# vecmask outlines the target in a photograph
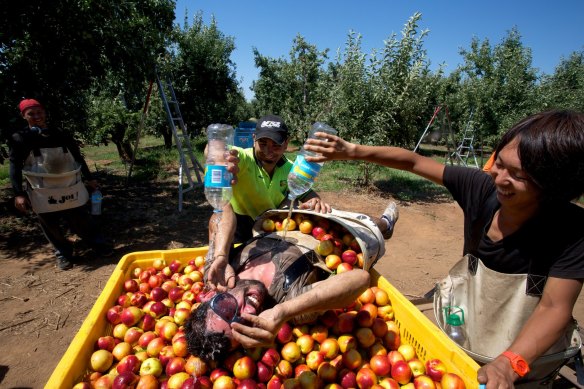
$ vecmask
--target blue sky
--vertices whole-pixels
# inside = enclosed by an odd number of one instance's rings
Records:
[[[448,73],[463,61],[459,54],[460,48],[468,49],[472,38],[488,39],[492,47],[500,43],[510,29],[517,27],[524,45],[532,49],[533,66],[548,74],[552,73],[562,57],[567,58],[572,52],[584,50],[584,31],[582,27],[584,11],[584,0],[563,1],[537,0],[527,1],[477,0],[457,1],[441,0],[363,0],[357,1],[333,0],[271,0],[177,0],[176,13],[176,22],[182,26],[187,9],[189,25],[197,11],[202,11],[205,24],[214,16],[220,29],[224,34],[234,37],[236,48],[232,55],[238,77],[248,99],[253,97],[249,87],[258,74],[254,64],[252,47],[256,47],[261,54],[270,57],[288,59],[294,37],[299,34],[320,50],[329,49],[329,57],[334,58],[337,49],[343,49],[350,30],[362,35],[362,51],[369,54],[372,49],[382,49],[384,40],[396,32],[398,39],[405,23],[416,11],[421,13],[420,29],[429,29],[423,45],[434,70],[440,63],[446,63]]]

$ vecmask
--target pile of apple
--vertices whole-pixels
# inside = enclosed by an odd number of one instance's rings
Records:
[[[354,267],[363,268],[363,255],[359,244],[355,237],[342,226],[334,221],[315,215],[311,215],[299,213],[295,213],[291,218],[282,218],[278,216],[272,216],[263,220],[261,224],[262,229],[266,232],[281,231],[285,230],[290,231],[298,230],[304,234],[311,235],[320,242],[314,250],[325,259],[326,266],[333,271],[339,273],[353,269]]]
[[[399,329],[394,319],[394,312],[387,292],[375,286],[368,288],[351,306],[341,310],[326,311],[314,323],[294,326],[286,322],[277,334],[275,345],[269,348],[237,349],[221,365],[188,354],[183,326],[191,312],[199,304],[198,297],[203,288],[203,269],[206,258],[198,256],[184,265],[175,259],[167,265],[164,259],[155,259],[150,268],[134,268],[131,278],[125,281],[116,305],[108,309],[105,320],[112,324],[112,334],[99,337],[88,365],[88,371],[83,380],[75,385],[74,389],[101,388],[149,388],[187,389],[194,388],[214,389],[351,388],[461,389],[465,387],[462,378],[449,371],[440,359],[431,359],[424,363],[418,358],[414,346],[401,342]]]

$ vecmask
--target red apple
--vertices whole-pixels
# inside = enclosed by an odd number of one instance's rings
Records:
[[[145,331],[140,337],[138,341],[138,343],[141,347],[146,348],[151,341],[157,337],[156,333],[152,331]]]
[[[340,384],[344,389],[357,388],[358,386],[356,378],[356,373],[353,371],[347,369],[343,369],[339,374],[339,382]]]
[[[341,257],[342,261],[349,264],[353,266],[357,263],[357,253],[353,250],[349,249],[342,252]]]
[[[150,276],[148,280],[148,283],[152,289],[162,286],[163,280],[161,276],[157,274],[154,274]]]
[[[116,369],[119,374],[126,372],[138,373],[141,365],[141,362],[136,355],[131,354],[124,357],[120,360],[116,366]]]
[[[349,271],[353,269],[353,266],[348,263],[344,262],[340,264],[339,264],[336,270],[337,274],[340,274],[344,272]]]
[[[139,379],[137,375],[129,371],[121,373],[115,377],[112,383],[112,389],[134,389]]]
[[[367,348],[371,346],[375,343],[376,338],[371,329],[372,328],[364,327],[359,327],[355,332],[355,336],[358,342],[363,348]]]
[[[274,371],[273,366],[270,366],[261,361],[258,361],[256,365],[257,369],[257,378],[259,382],[261,382],[265,383],[269,381],[273,375]]]
[[[114,355],[115,360],[120,361],[124,357],[131,354],[133,351],[132,347],[129,343],[125,342],[121,342],[116,345],[112,351],[113,357]]]
[[[318,240],[320,240],[322,237],[326,232],[322,227],[318,226],[317,226],[313,228],[311,232],[312,236]]]
[[[465,384],[461,377],[454,373],[448,372],[446,372],[443,376],[440,382],[441,384],[442,389],[463,389],[465,388]]]
[[[96,347],[99,349],[103,349],[111,352],[115,346],[116,344],[115,338],[113,336],[108,335],[108,336],[100,336],[96,342]]]
[[[141,336],[144,332],[141,328],[137,327],[131,327],[125,332],[123,340],[133,346],[137,344]]]
[[[279,343],[283,344],[287,343],[291,341],[293,336],[292,331],[292,326],[287,322],[285,322],[280,329],[279,329],[276,337]]]
[[[130,306],[122,310],[121,315],[121,322],[125,325],[129,327],[133,326],[138,323],[144,313],[141,309],[136,306]]]
[[[280,360],[280,355],[277,349],[273,348],[268,348],[261,357],[261,361],[266,365],[273,368],[277,365]]]
[[[306,355],[305,361],[307,365],[311,370],[315,371],[317,370],[319,365],[325,361],[325,359],[324,354],[319,351],[313,350]]]
[[[121,314],[124,308],[120,305],[116,305],[110,308],[109,308],[106,314],[106,319],[107,317],[108,322],[114,325],[119,324],[121,321]]]
[[[152,340],[151,340],[146,349],[147,353],[150,357],[158,357],[160,353],[160,352],[165,345],[165,340],[162,338],[158,337]]]
[[[412,374],[414,378],[419,376],[421,375],[425,375],[425,366],[423,362],[416,357],[414,358],[413,358],[408,361],[407,362],[410,367]]]
[[[364,367],[358,370],[356,378],[357,382],[360,389],[368,389],[373,387],[377,382],[377,377],[375,373],[369,368]]]
[[[184,293],[184,289],[178,286],[175,286],[168,291],[168,297],[175,303],[180,302]]]
[[[399,360],[392,364],[391,369],[391,377],[395,380],[402,385],[406,384],[411,381],[412,376],[412,372],[407,362]]]
[[[370,359],[369,363],[371,370],[378,376],[388,376],[391,370],[391,365],[389,361],[385,355],[375,355]]]
[[[343,365],[347,368],[351,370],[355,370],[359,369],[362,365],[363,361],[362,357],[360,353],[357,349],[350,349],[342,354],[342,359]]]
[[[167,297],[167,292],[159,286],[153,288],[152,289],[150,293],[150,298],[155,301],[162,301],[163,299]]]
[[[140,320],[138,323],[138,327],[139,327],[146,332],[147,331],[152,331],[155,327],[155,325],[156,321],[154,317],[149,314],[145,314]]]
[[[400,389],[400,386],[398,382],[392,378],[388,377],[383,377],[379,383],[379,385],[385,389]]]
[[[295,340],[300,349],[301,353],[305,355],[309,353],[314,348],[314,344],[315,342],[311,335],[307,334],[303,334]]]
[[[136,385],[136,389],[158,389],[160,385],[157,378],[154,375],[150,374],[146,374],[144,375],[140,375],[140,377]]]
[[[233,368],[233,376],[241,380],[249,379],[254,377],[257,369],[256,364],[251,357],[247,356],[243,356],[235,361]]]
[[[171,376],[180,372],[184,372],[186,363],[185,359],[182,357],[175,356],[171,358],[170,358],[165,367],[165,372],[167,376]]]
[[[331,360],[335,358],[339,353],[339,345],[336,339],[337,338],[326,338],[320,345],[320,352],[324,354],[327,359]]]
[[[324,381],[324,382],[331,383],[335,382],[338,374],[338,369],[329,362],[325,361],[318,366],[317,373],[318,377]]]
[[[433,381],[440,382],[443,376],[447,372],[447,368],[442,360],[435,358],[427,361],[425,365],[426,374],[430,377]]]
[[[398,348],[397,352],[399,352],[403,355],[406,362],[416,357],[416,353],[415,348],[411,345],[406,343],[402,343]]]
[[[186,337],[182,336],[172,341],[173,352],[174,352],[176,356],[181,357],[186,357],[188,354],[188,347]]]
[[[436,388],[436,384],[429,376],[425,375],[422,374],[414,377],[413,381],[415,389],[434,389]]]
[[[134,293],[133,293],[131,297],[130,298],[130,304],[133,306],[141,308],[143,306],[148,302],[148,298],[146,294],[142,292],[138,291]]]
[[[302,354],[300,348],[297,343],[292,341],[283,345],[280,352],[282,358],[292,363],[296,362],[301,356]]]
[[[127,292],[135,292],[139,290],[139,283],[134,279],[129,279],[124,282],[124,290]]]

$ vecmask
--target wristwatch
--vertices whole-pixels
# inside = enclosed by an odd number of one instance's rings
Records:
[[[504,352],[503,351],[502,355],[509,359],[512,367],[515,372],[521,377],[525,376],[530,370],[529,366],[525,359],[519,355],[508,350]]]

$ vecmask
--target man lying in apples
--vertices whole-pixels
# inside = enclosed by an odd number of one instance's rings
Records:
[[[355,267],[352,271],[337,272],[336,276],[326,268],[323,257],[314,253],[319,241],[311,235],[296,231],[288,231],[284,241],[277,233],[262,234],[231,251],[230,256],[216,256],[205,264],[205,276],[210,292],[201,294],[201,304],[193,312],[184,327],[191,354],[210,360],[221,360],[239,344],[247,348],[272,344],[280,327],[289,320],[296,324],[311,322],[326,310],[343,308],[350,305],[370,284],[369,272]],[[371,226],[367,231],[379,244],[374,261],[384,254],[383,236],[387,237],[388,224],[361,214],[346,213],[359,220],[369,218]],[[212,243],[221,244],[221,239],[230,239],[224,234],[218,234]],[[220,225],[217,231],[230,231],[229,227]],[[221,219],[220,223],[229,224],[231,219]]]

